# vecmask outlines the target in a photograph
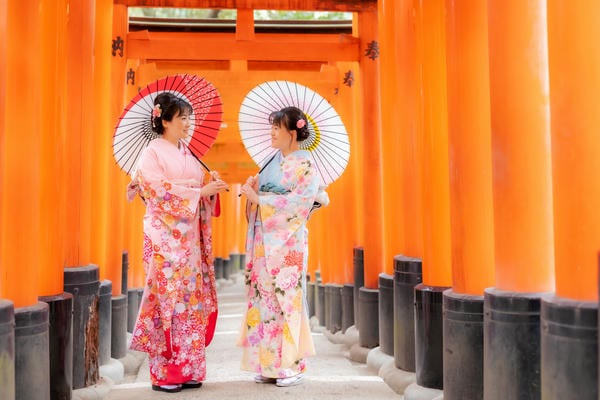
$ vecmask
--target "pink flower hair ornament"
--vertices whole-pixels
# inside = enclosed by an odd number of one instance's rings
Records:
[[[160,105],[161,104],[156,104],[153,109],[152,112],[152,116],[155,118],[161,117],[162,111]]]
[[[162,113],[162,111],[160,107],[160,104],[157,104],[153,107],[152,112],[151,119],[152,127],[156,127],[155,123],[155,119],[161,117]]]
[[[302,129],[306,124],[306,120],[304,119],[300,119],[296,122],[296,126],[298,129]]]

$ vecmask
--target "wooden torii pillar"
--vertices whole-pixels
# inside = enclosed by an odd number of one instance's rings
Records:
[[[450,224],[447,101],[445,10],[445,3],[441,0],[433,0],[415,5],[417,20],[417,58],[421,64],[421,75],[419,79],[422,94],[419,112],[419,126],[422,148],[422,177],[423,247],[422,270],[423,282],[415,287],[415,353],[416,381],[418,385],[432,389],[441,389],[443,385],[442,350],[442,311],[443,293],[451,284]]]
[[[19,345],[29,346],[44,356],[48,356],[48,306],[37,299],[39,278],[37,272],[41,257],[36,244],[40,238],[40,144],[39,133],[42,117],[36,111],[41,109],[42,97],[39,90],[42,72],[37,66],[40,43],[41,19],[37,13],[38,2],[23,4],[4,1],[0,10],[3,32],[0,45],[2,62],[1,72],[2,100],[0,138],[0,298],[9,299],[15,307],[13,321],[17,328],[29,329],[33,325],[40,325],[35,334],[24,337],[13,330],[12,349],[3,349],[2,353],[12,362],[2,374],[12,380],[0,392],[13,398],[17,396],[33,397],[32,388],[23,387],[25,371],[29,369],[32,374],[40,378],[43,389],[35,395],[43,399],[49,399],[48,375],[49,371],[47,363],[32,362],[31,353]],[[37,322],[32,324],[28,316],[33,316]],[[23,41],[29,45],[22,46]],[[33,345],[38,338],[37,345]]]
[[[360,75],[360,80],[362,99],[362,128],[363,134],[361,152],[363,173],[361,183],[356,189],[356,195],[363,197],[363,208],[364,224],[362,228],[364,232],[364,286],[359,288],[358,313],[359,345],[368,348],[373,348],[379,344],[379,296],[378,283],[379,273],[384,271],[384,243],[382,151],[381,112],[379,90],[379,50],[377,16],[377,12],[361,12],[358,17],[358,30],[361,44]]]
[[[457,2],[446,0],[447,19],[446,23],[448,78],[448,130],[450,177],[450,204],[452,272],[452,289],[444,292],[444,350],[443,354],[444,398],[451,400],[470,398],[483,398],[483,291],[494,284],[494,255],[491,134],[490,126],[487,3],[478,1]]]
[[[385,271],[393,272],[393,304],[388,305],[393,309],[392,327],[385,327],[385,321],[380,321],[380,347],[384,353],[389,354],[385,347],[392,347],[396,369],[409,373],[408,379],[414,380],[415,364],[415,342],[414,287],[422,282],[423,232],[422,174],[423,170],[422,120],[420,116],[420,92],[421,80],[418,67],[417,27],[419,17],[416,12],[416,2],[412,0],[404,0],[397,2],[379,1],[382,80],[381,91],[383,154],[385,232]],[[393,346],[385,337],[393,334]],[[385,312],[386,302],[383,298],[381,309]]]
[[[565,398],[598,399],[598,269],[600,246],[600,159],[600,142],[598,134],[600,108],[598,100],[600,89],[600,46],[596,39],[600,33],[600,3],[592,1],[564,2],[552,0],[547,2],[551,124],[555,260],[556,272],[556,295],[541,300],[541,357],[542,361],[541,378],[542,398],[556,400]]]
[[[490,93],[492,141],[492,170],[494,209],[495,287],[484,290],[484,396],[486,400],[504,399],[508,387],[513,398],[540,398],[540,334],[539,313],[541,296],[554,290],[554,239],[553,230],[551,157],[546,4],[546,0],[522,1],[489,0],[488,4]]]

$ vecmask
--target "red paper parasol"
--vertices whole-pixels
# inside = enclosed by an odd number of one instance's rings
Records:
[[[168,76],[151,83],[139,92],[130,102],[124,110],[115,129],[113,140],[113,154],[119,166],[130,175],[133,171],[142,151],[150,141],[158,136],[151,128],[151,116],[156,96],[164,92],[168,92],[187,101],[193,107],[191,134],[184,140],[194,155],[199,159],[205,154],[215,141],[222,122],[222,105],[220,97],[215,87],[205,79],[194,75],[184,74],[180,75]]]

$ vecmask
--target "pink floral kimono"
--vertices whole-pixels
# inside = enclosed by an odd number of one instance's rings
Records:
[[[144,247],[143,262],[146,273],[146,283],[137,320],[133,332],[130,348],[148,353],[151,377],[154,385],[178,384],[192,380],[203,381],[206,373],[205,348],[212,337],[216,320],[217,306],[215,277],[212,253],[211,220],[215,202],[200,196],[200,189],[203,183],[204,172],[199,163],[186,147],[180,143],[179,147],[160,137],[151,141],[142,154],[128,192],[130,199],[138,193],[146,202],[146,212],[144,218]]]
[[[306,367],[305,357],[315,354],[309,325],[305,294],[308,247],[306,222],[318,190],[320,179],[313,165],[308,151],[300,150],[283,157],[280,152],[259,175],[259,205],[250,211],[246,250],[247,264],[245,269],[248,301],[239,343],[243,348],[241,368],[272,378],[284,378],[302,373]]]

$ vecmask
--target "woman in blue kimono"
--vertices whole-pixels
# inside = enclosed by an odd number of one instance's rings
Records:
[[[309,137],[306,115],[297,107],[287,107],[270,115],[272,147],[279,150],[257,177],[249,177],[241,189],[250,204],[249,219],[246,247],[246,267],[247,307],[239,345],[243,346],[242,369],[256,372],[255,382],[260,383],[274,383],[278,386],[291,386],[301,382],[306,366],[306,358],[315,352],[310,330],[305,294],[308,253],[308,244],[306,223],[318,193],[321,181],[309,152],[300,148],[299,143]]]

